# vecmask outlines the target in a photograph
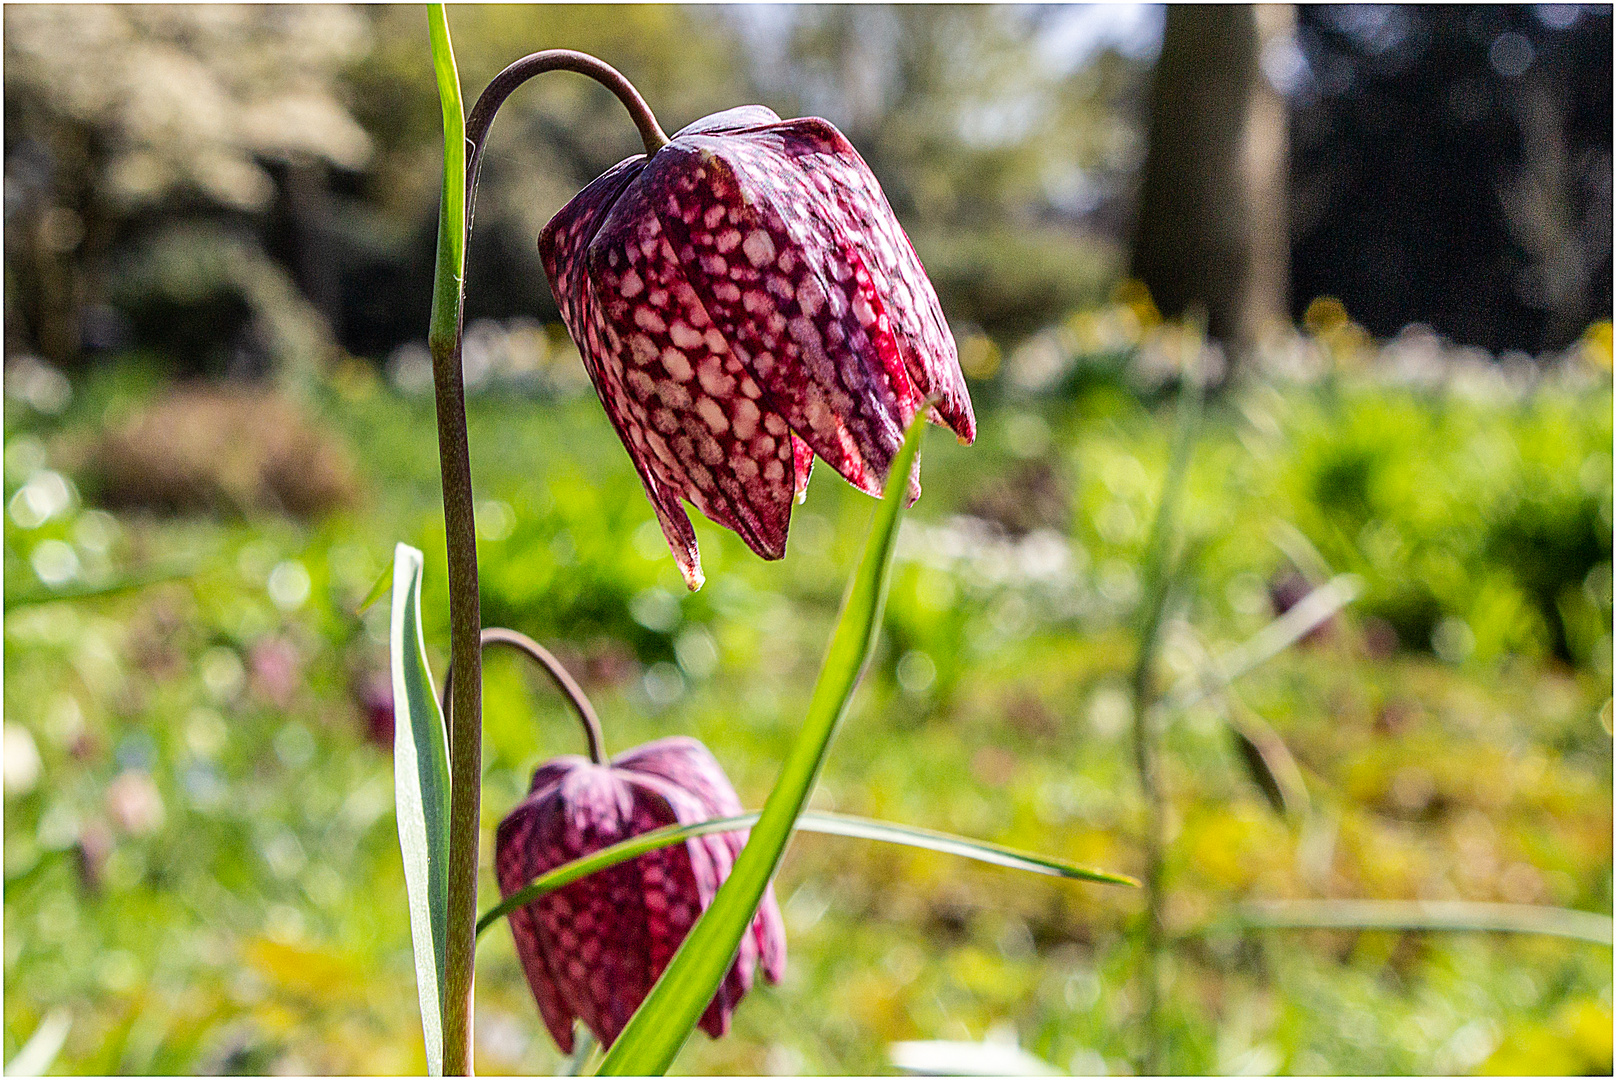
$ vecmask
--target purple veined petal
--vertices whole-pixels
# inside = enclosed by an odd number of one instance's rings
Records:
[[[637,867],[631,862],[617,865],[548,895],[535,904],[542,929],[548,933],[553,969],[558,971],[563,998],[604,1043],[615,1037],[650,990],[649,943]],[[632,835],[632,797],[625,787],[595,765],[578,769],[557,791],[566,811],[560,816],[569,857],[576,858]]]
[[[699,741],[688,736],[668,736],[640,746],[617,756],[612,763],[614,768],[660,777],[699,798],[711,818],[743,814],[742,804],[719,763],[708,748]]]
[[[933,420],[952,428],[964,444],[975,441],[975,419],[955,343],[930,280],[875,177],[855,147],[834,126],[816,117],[782,122],[783,146],[843,213],[842,228],[862,254],[879,291],[889,298],[889,313],[911,378],[923,395],[941,398]]]
[[[773,138],[770,127],[730,134],[685,136],[662,149],[636,185],[668,191],[668,200],[656,208],[699,295],[774,406],[799,437],[856,487],[878,496],[906,426],[921,400],[909,377],[870,277],[862,274],[857,249],[834,226],[840,212],[806,177],[757,150],[757,142]],[[699,186],[670,183],[678,173],[702,174]]]
[[[586,365],[608,418],[630,456],[650,500],[661,529],[689,590],[699,589],[704,581],[695,533],[679,497],[686,484],[665,461],[654,453],[654,448],[665,445],[651,428],[646,411],[631,397],[625,384],[625,367],[616,350],[617,337],[607,328],[592,286],[586,283],[584,305],[589,319],[587,338],[593,351]]]
[[[580,1020],[606,1044],[617,1037],[731,871],[745,833],[693,837],[680,844],[648,852],[551,892],[510,915],[517,952],[548,1030],[564,1050],[573,1045],[573,1020]],[[496,838],[495,867],[502,894],[508,897],[544,872],[619,841],[675,822],[692,823],[741,811],[738,798],[710,751],[693,739],[673,736],[628,752],[606,767],[573,755],[547,762],[537,770],[530,795],[501,823]],[[772,937],[768,929],[779,924],[778,910],[770,894],[699,1023],[714,1038],[728,1031],[731,1013],[750,988],[760,967],[773,982],[784,960],[784,940]]]
[[[534,995],[545,1026],[564,1053],[572,1053],[575,1015],[562,998],[531,905],[512,912],[508,919],[520,962]],[[536,815],[543,813],[542,807],[526,804],[502,822],[497,833],[496,852],[496,871],[503,897],[509,895],[549,868],[538,854],[534,835]]]
[[[724,132],[779,123],[781,118],[772,110],[762,105],[748,105],[736,107],[706,116],[677,131],[674,135],[675,139],[691,134]]]
[[[642,900],[646,914],[649,943],[648,963],[652,981],[659,977],[706,905],[700,885],[702,878],[712,874],[711,867],[700,867],[687,845],[676,845],[650,852],[633,860],[641,875]],[[636,789],[637,807],[652,808],[655,816],[636,823],[636,833],[659,827],[654,822],[671,818],[683,822],[702,811],[693,798],[678,792],[652,788],[639,781],[629,781]]]
[[[624,160],[589,185],[547,224],[538,241],[541,257],[562,315],[609,420],[631,458],[688,588],[699,589],[703,580],[695,534],[678,497],[682,487],[653,462],[646,444],[646,418],[633,410],[623,384],[623,366],[611,353],[613,342],[586,274],[585,250],[599,230],[606,213],[642,168],[646,159],[641,155]]]
[[[541,259],[564,322],[578,343],[585,321],[580,317],[579,304],[585,276],[584,251],[599,229],[603,217],[645,165],[645,155],[636,155],[618,163],[583,189],[549,221],[541,232],[538,243]]]
[[[722,327],[715,326],[689,282],[651,204],[661,188],[637,183],[626,189],[591,242],[587,255],[589,273],[610,337],[611,352],[623,369],[623,383],[632,406],[648,419],[643,442],[661,467],[660,477],[682,481],[682,495],[711,519],[734,530],[763,558],[782,557],[795,493],[792,450],[784,420],[761,406],[762,393],[733,352]]]
[[[689,588],[702,584],[696,538],[681,500],[737,533],[762,558],[784,555],[792,499],[802,500],[816,454],[862,491],[879,496],[907,425],[928,398],[937,399],[927,416],[971,443],[976,424],[953,338],[920,260],[865,161],[831,124],[815,118],[784,121],[762,106],[742,106],[692,122],[654,155],[625,159],[578,195],[545,229],[539,244],[557,301],[605,409],[633,461]],[[908,481],[910,503],[920,495],[918,462]]]
[[[558,784],[579,767],[588,764],[588,759],[578,755],[564,755],[545,762],[537,768],[530,783],[529,794],[533,795]]]
[[[517,937],[519,951],[535,950],[566,1015],[566,1039],[558,1028],[562,1015],[544,1017],[559,1046],[570,1042],[571,1016],[579,1018],[604,1042],[615,1036],[650,989],[649,944],[639,869],[633,860],[604,870],[543,896],[525,909],[531,917],[532,940]],[[539,873],[632,835],[637,811],[630,788],[601,767],[586,764],[573,770],[559,783],[526,801],[506,822],[527,820],[526,830],[501,830],[496,852],[502,893],[509,895]],[[524,966],[543,1012],[547,994],[546,979],[534,979],[534,965],[524,956]],[[639,824],[668,825],[674,815],[666,811],[662,818],[642,818]]]
[[[708,817],[736,816],[744,812],[741,802],[719,763],[701,742],[685,736],[671,736],[643,745],[614,759],[614,767],[640,775],[653,775],[692,793],[700,799]],[[771,884],[761,901],[751,936],[764,975],[771,982],[777,982],[784,972],[786,953],[784,926]],[[721,844],[727,849],[725,872],[718,878],[721,882],[748,839],[748,831],[737,831],[700,838]]]
[[[748,934],[739,945],[737,954],[700,1021],[701,1028],[715,1039],[728,1032],[731,1013],[752,985],[758,957],[756,941]],[[710,905],[722,882],[727,879],[733,867],[735,849],[728,841],[730,834],[691,837],[684,846],[689,855],[688,864],[699,895],[690,898],[703,909]],[[639,783],[652,790],[678,793],[672,804],[678,806],[681,821],[695,822],[707,819],[714,812],[698,794],[652,773],[636,771],[627,773],[639,777]]]
[[[769,983],[776,984],[784,977],[787,959],[787,945],[784,921],[771,883],[766,889],[754,923],[753,930],[759,953],[759,969]]]
[[[791,436],[794,460],[795,486],[795,498],[799,504],[806,498],[806,490],[811,474],[814,457],[813,449],[797,435],[793,432]]]
[[[760,168],[802,178],[826,198],[815,206],[818,212],[828,214],[837,232],[857,250],[877,293],[884,298],[894,336],[912,382],[924,396],[938,395],[942,398],[933,420],[951,426],[966,443],[975,439],[975,423],[953,339],[931,283],[877,181],[856,149],[834,126],[819,118],[800,118],[763,129],[731,133],[726,138],[731,149],[743,147],[766,163]]]

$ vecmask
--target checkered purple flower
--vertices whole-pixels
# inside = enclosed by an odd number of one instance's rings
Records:
[[[688,586],[702,584],[699,553],[682,497],[769,560],[784,555],[791,508],[806,486],[815,455],[858,488],[879,497],[910,420],[933,397],[929,418],[971,443],[976,425],[954,342],[932,286],[870,169],[836,127],[816,117],[783,121],[766,107],[746,106],[709,116],[683,129],[653,155],[627,158],[580,192],[544,229],[538,243],[553,292],[610,420],[631,455]],[[919,494],[918,470],[909,483],[911,501]]]
[[[639,856],[565,886],[512,913],[509,918],[518,954],[546,1025],[562,1051],[572,1052],[574,1019],[581,1019],[603,1045],[611,1044],[640,1005],[698,917],[712,901],[747,839],[745,831],[701,836]],[[671,736],[636,748],[601,766],[575,755],[553,759],[536,770],[528,796],[499,826],[496,843],[496,871],[503,897],[508,897],[542,873],[630,837],[675,823],[686,824],[743,813],[736,793],[713,755],[695,739]],[[715,1038],[727,1032],[732,1011],[751,986],[757,969],[771,982],[779,981],[785,966],[785,929],[771,888],[766,894],[729,972],[701,1020],[701,1028]]]

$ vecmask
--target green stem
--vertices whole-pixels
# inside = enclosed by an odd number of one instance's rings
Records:
[[[446,534],[451,636],[451,662],[464,674],[453,694],[453,718],[449,723],[450,813],[443,1013],[444,1075],[470,1075],[481,776],[481,702],[480,609],[477,579],[475,528],[461,357],[465,237],[465,151],[463,107],[445,7],[434,3],[428,10],[431,45],[444,122],[444,176],[431,317],[428,339],[432,358]]]
[[[451,785],[448,910],[443,1005],[444,1075],[468,1075],[472,1072],[471,1043],[481,776],[481,630],[473,500],[461,357],[465,256],[478,168],[488,129],[499,106],[519,84],[546,70],[568,70],[586,74],[607,86],[627,107],[650,155],[669,141],[642,98],[619,72],[595,58],[566,49],[531,54],[508,67],[482,92],[469,121],[465,117],[445,6],[433,3],[428,10],[431,46],[444,123],[444,181],[428,343],[432,356],[445,518],[450,602],[451,664],[464,675],[454,686],[447,711]]]
[[[1177,511],[1201,413],[1202,393],[1199,353],[1203,339],[1200,321],[1193,316],[1186,327],[1187,351],[1195,350],[1183,365],[1171,458],[1147,542],[1138,654],[1130,676],[1134,709],[1133,754],[1147,816],[1144,840],[1147,864],[1142,878],[1146,910],[1141,974],[1144,1036],[1138,1071],[1143,1075],[1159,1074],[1162,1060],[1161,987],[1162,957],[1167,944],[1164,923],[1167,797],[1161,777],[1159,715],[1154,675],[1163,624],[1176,575],[1173,571]]]

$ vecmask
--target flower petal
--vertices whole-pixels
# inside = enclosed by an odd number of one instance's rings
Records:
[[[701,911],[707,908],[732,869],[735,851],[727,841],[727,836],[694,836],[681,845],[662,850],[676,853],[672,866],[658,874],[660,881],[677,881],[683,891],[668,897],[667,918],[660,918],[655,897],[648,888],[646,899],[652,938],[652,972],[654,980],[660,974]],[[716,813],[703,797],[700,790],[663,774],[658,768],[643,771],[631,766],[637,751],[630,751],[631,768],[622,767],[622,758],[613,764],[643,798],[661,800],[672,809],[678,821],[689,824],[740,811],[738,800],[734,809]],[[730,1014],[751,986],[758,954],[755,941],[744,941],[702,1018],[702,1029],[717,1039],[728,1030]],[[667,749],[651,744],[652,756],[673,775],[689,777],[686,761],[668,759]],[[688,744],[714,765],[711,755],[696,740],[673,738],[658,742]],[[728,789],[721,772],[719,782]]]
[[[613,766],[641,776],[654,776],[676,785],[700,799],[708,817],[728,817],[744,813],[742,804],[721,766],[706,746],[697,740],[686,736],[670,736],[641,746],[614,759]],[[786,957],[785,931],[772,885],[767,889],[754,922],[751,946],[755,949],[764,974],[772,983],[777,982],[784,972]],[[698,839],[718,841],[727,848],[728,855],[720,858],[724,868],[717,879],[720,883],[728,876],[729,868],[746,843],[749,833],[745,829]],[[711,902],[711,896],[704,896],[704,907]]]
[[[757,554],[769,559],[783,556],[794,489],[792,454],[784,420],[759,406],[761,394],[698,298],[663,231],[652,203],[662,188],[637,182],[625,191],[590,244],[586,261],[608,332],[608,355],[621,369],[629,412],[643,427],[643,439],[661,479],[716,522],[736,531]]]
[[[616,1037],[652,986],[649,936],[639,868],[633,860],[605,869],[539,898],[527,907],[535,933],[531,942],[518,938],[518,949],[537,946],[562,1004],[588,1026],[604,1044]],[[604,768],[586,764],[575,769],[543,795],[529,797],[502,825],[497,841],[497,860],[502,894],[509,895],[539,873],[635,834],[636,812],[655,808],[636,806],[628,786]],[[543,1011],[546,999],[526,960],[524,966]],[[653,827],[671,822],[673,814],[666,811],[662,817],[639,815]],[[548,1014],[545,1021],[560,1045],[564,1040]]]
[[[816,117],[782,122],[785,150],[816,178],[817,187],[822,179],[843,215],[842,228],[859,249],[878,291],[889,299],[888,309],[908,372],[922,395],[940,397],[937,413],[965,444],[975,441],[975,418],[954,342],[934,289],[911,243],[898,222],[876,178],[851,143],[834,126]]]
[[[604,216],[645,164],[645,155],[637,155],[620,162],[583,189],[550,220],[541,232],[538,243],[541,259],[564,322],[577,342],[583,339],[578,329],[583,326],[579,306],[585,279],[584,252],[599,228]]]
[[[843,213],[782,150],[773,126],[729,134],[685,136],[659,151],[642,175],[640,186],[669,192],[657,209],[694,287],[772,403],[799,436],[853,485],[878,496],[906,426],[922,400],[909,377],[879,296],[856,248],[836,225]]]
[[[687,586],[695,591],[704,580],[694,531],[678,497],[684,485],[654,462],[646,440],[647,422],[642,410],[635,410],[624,386],[624,369],[586,273],[585,250],[600,228],[605,214],[644,165],[644,156],[624,160],[586,188],[547,224],[539,240],[540,253],[562,315],[610,421],[631,458]]]
[[[517,953],[544,1022],[553,1038],[564,1053],[572,1053],[575,1014],[564,1000],[558,988],[532,904],[511,913],[509,919]],[[537,806],[525,806],[502,821],[497,833],[496,852],[496,869],[503,896],[508,896],[548,868],[548,858],[539,850],[535,837]]]
[[[689,134],[722,132],[779,123],[781,118],[772,110],[762,105],[749,105],[728,109],[702,118],[677,131],[672,138],[676,139]]]

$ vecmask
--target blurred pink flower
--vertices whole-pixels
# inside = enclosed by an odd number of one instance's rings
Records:
[[[293,642],[284,637],[267,637],[259,640],[250,649],[248,663],[253,688],[258,695],[271,705],[283,709],[289,705],[301,678],[301,664],[298,651]]]
[[[128,769],[117,776],[108,786],[105,793],[105,804],[109,817],[123,832],[135,836],[152,834],[162,827],[165,815],[163,800],[149,774],[140,769]]]

